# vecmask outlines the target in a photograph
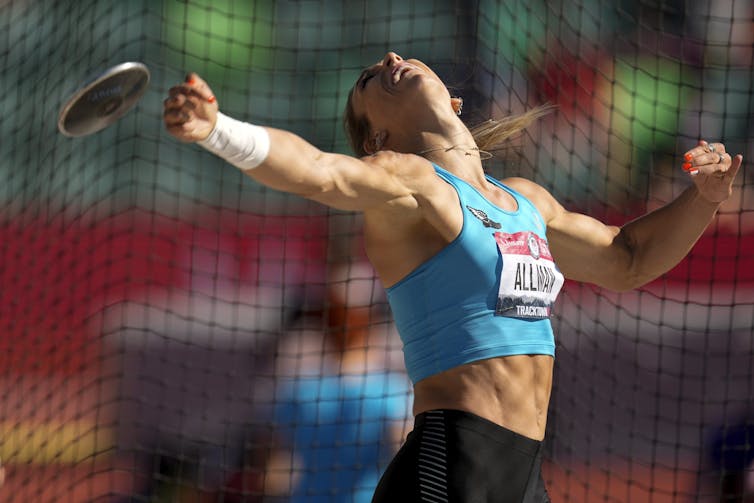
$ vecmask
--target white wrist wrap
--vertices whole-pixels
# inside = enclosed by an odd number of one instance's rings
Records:
[[[242,170],[248,170],[257,167],[267,158],[270,147],[270,140],[268,132],[265,128],[237,120],[218,112],[217,120],[214,128],[207,138],[197,142],[202,147],[224,159],[231,164]]]

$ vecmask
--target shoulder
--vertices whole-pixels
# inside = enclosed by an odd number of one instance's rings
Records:
[[[450,186],[438,176],[433,164],[423,157],[413,154],[406,154],[389,151],[381,151],[376,154],[361,158],[372,169],[372,176],[376,176],[391,180],[403,188],[403,193],[411,196],[420,207],[423,201],[434,200],[447,197]],[[389,211],[396,201],[392,201],[381,209]]]
[[[414,179],[418,176],[434,176],[435,172],[433,164],[423,157],[413,154],[407,154],[390,151],[381,151],[375,154],[367,156],[361,158],[361,160],[371,167],[385,172],[397,178],[410,180]]]
[[[518,177],[513,177],[500,180],[503,184],[510,187],[520,193],[532,202],[540,213],[545,221],[549,223],[551,221],[565,210],[561,204],[555,199],[549,191],[540,185],[530,180]]]

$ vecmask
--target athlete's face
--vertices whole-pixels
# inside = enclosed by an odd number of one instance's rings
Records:
[[[355,113],[359,116],[365,116],[373,130],[384,129],[390,131],[402,128],[430,116],[429,112],[436,107],[444,107],[447,112],[450,96],[443,82],[428,66],[416,59],[405,60],[393,52],[388,52],[382,60],[364,70],[356,82],[352,95],[352,100]]]

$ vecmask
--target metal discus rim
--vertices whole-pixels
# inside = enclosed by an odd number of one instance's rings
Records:
[[[99,131],[114,123],[135,106],[147,89],[151,76],[148,68],[144,63],[130,61],[113,66],[88,81],[68,98],[60,111],[57,124],[60,132],[68,137],[77,137],[89,135]]]

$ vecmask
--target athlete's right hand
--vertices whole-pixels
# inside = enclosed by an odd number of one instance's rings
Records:
[[[207,83],[194,73],[188,73],[185,82],[173,87],[169,91],[169,97],[164,101],[163,120],[167,130],[174,137],[185,142],[193,142],[205,139],[212,131],[217,120],[218,106],[215,98]]]

